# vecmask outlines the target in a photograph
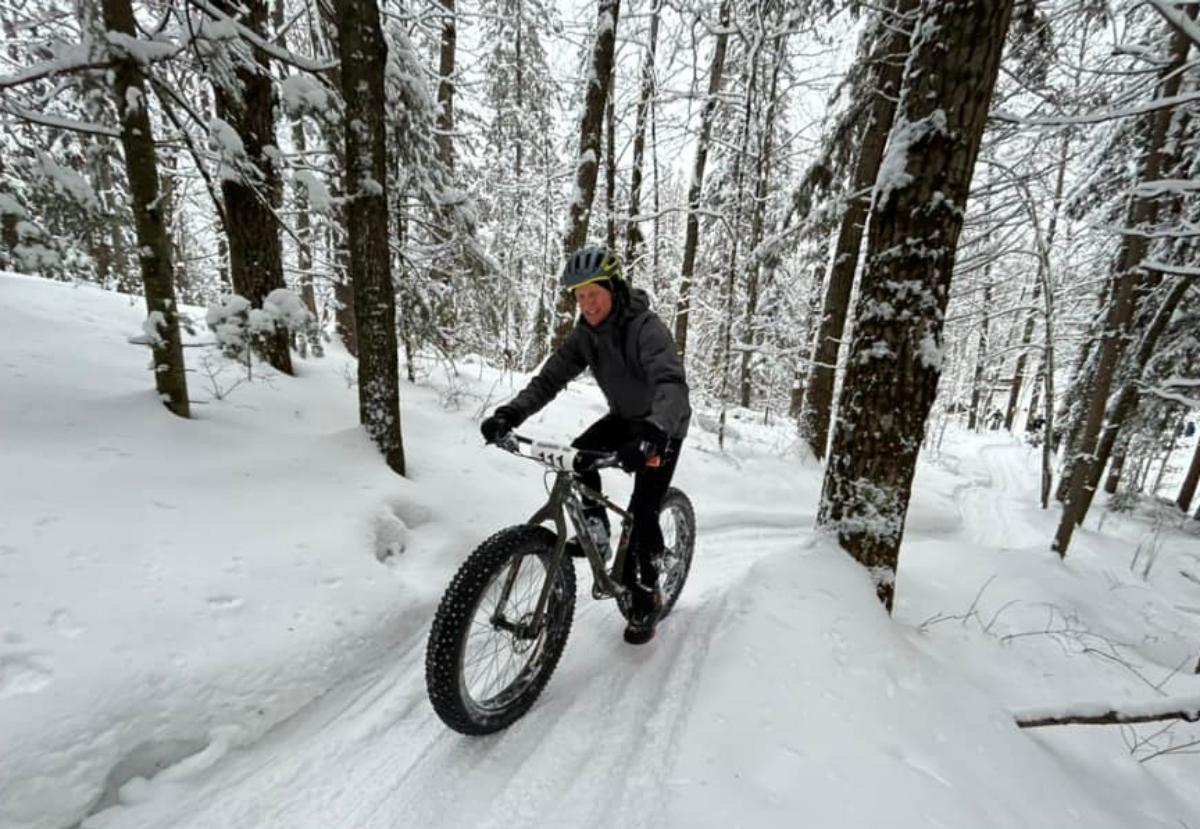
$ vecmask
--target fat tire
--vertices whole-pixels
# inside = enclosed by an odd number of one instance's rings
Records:
[[[427,691],[434,710],[446,725],[460,733],[473,736],[489,734],[506,728],[526,713],[540,695],[554,671],[564,649],[572,625],[576,594],[575,573],[572,559],[564,555],[558,574],[558,586],[551,594],[547,609],[547,629],[541,655],[536,666],[527,666],[520,676],[532,669],[534,673],[524,679],[524,687],[501,709],[486,711],[473,704],[465,692],[462,674],[462,658],[472,621],[483,593],[494,577],[501,573],[515,556],[537,555],[548,568],[557,536],[543,526],[517,525],[500,531],[481,543],[461,566],[444,594],[433,621],[426,652],[426,679]]]
[[[665,618],[675,605],[683,589],[690,571],[694,549],[696,533],[696,525],[694,508],[688,496],[682,491],[674,487],[669,487],[664,495],[660,508],[660,514],[668,509],[678,509],[682,514],[684,527],[678,528],[686,534],[676,553],[682,558],[678,577],[670,590],[664,589],[662,595],[662,608],[658,616],[659,621]],[[623,616],[629,621],[630,608],[624,603],[618,603]],[[664,576],[660,566],[660,584]]]

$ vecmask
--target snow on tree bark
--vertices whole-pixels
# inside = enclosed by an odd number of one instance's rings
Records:
[[[712,129],[721,89],[730,28],[731,12],[731,0],[723,0],[720,8],[716,40],[711,62],[707,97],[701,113],[701,127],[697,143],[687,198],[687,216],[681,275],[678,290],[674,337],[679,355],[685,355],[687,349],[691,300],[691,290],[699,244],[699,212]]]
[[[149,337],[157,391],[164,404],[176,415],[189,418],[190,412],[176,298],[169,235],[161,205],[157,157],[141,72],[137,58],[127,45],[137,36],[131,0],[102,0],[103,27],[108,31],[109,50],[114,64],[112,74],[114,101],[120,122],[121,139],[135,220],[138,248],[148,319],[156,336]]]
[[[229,243],[230,273],[234,292],[249,299],[255,308],[260,308],[270,291],[285,287],[278,222],[273,209],[281,186],[279,172],[271,154],[276,153],[274,94],[265,53],[244,42],[227,45],[226,49],[243,49],[253,55],[227,56],[233,63],[232,72],[218,72],[214,84],[217,116],[234,128],[241,145],[234,158],[226,158],[221,184]],[[214,7],[232,18],[237,17],[239,5],[244,12],[239,22],[260,38],[265,36],[268,12],[265,0],[244,0],[239,4],[226,0],[214,0]],[[263,355],[276,370],[292,374],[288,330],[281,329],[263,340]]]
[[[655,90],[655,63],[660,10],[663,0],[653,0],[647,38],[641,71],[641,84],[634,131],[632,167],[630,180],[629,215],[626,231],[626,249],[625,258],[626,268],[632,273],[638,264],[639,250],[644,243],[644,238],[637,218],[641,208],[641,193],[648,117]]]
[[[1088,470],[1088,477],[1083,493],[1084,502],[1081,508],[1086,514],[1105,466],[1111,456],[1119,434],[1126,421],[1138,408],[1142,376],[1155,352],[1158,343],[1178,305],[1193,283],[1187,278],[1178,276],[1161,303],[1156,314],[1142,335],[1128,371],[1128,376],[1109,408],[1096,452],[1096,458]]]
[[[346,184],[350,279],[353,289],[358,358],[358,391],[361,423],[383,453],[390,468],[403,476],[405,469],[399,405],[398,362],[394,296],[388,242],[387,164],[384,117],[385,109],[384,75],[387,51],[375,0],[336,0],[341,67],[341,86],[345,104]]]
[[[1139,285],[1147,274],[1141,265],[1149,250],[1149,239],[1145,234],[1127,233],[1122,239],[1100,341],[1095,350],[1095,370],[1089,374],[1090,395],[1085,399],[1078,440],[1066,462],[1064,506],[1052,549],[1065,558],[1076,526],[1082,522],[1091,501],[1087,488],[1099,480],[1100,472],[1092,472],[1110,392],[1119,362],[1124,353],[1135,311]],[[1140,172],[1141,181],[1152,181],[1160,178],[1168,150],[1165,146],[1173,114],[1172,107],[1161,107],[1149,114],[1150,130]],[[1182,69],[1192,44],[1184,32],[1171,28],[1170,60],[1160,70],[1160,98],[1173,98],[1180,92]],[[1126,223],[1129,228],[1148,227],[1156,221],[1158,207],[1153,197],[1135,195],[1129,201]],[[1194,16],[1197,10],[1193,5],[1189,13]]]
[[[876,180],[896,111],[896,100],[911,39],[912,16],[919,0],[896,0],[887,18],[878,19],[878,45],[868,59],[874,65],[868,76],[872,102],[855,167],[848,200],[841,218],[834,255],[830,270],[819,330],[813,347],[801,420],[801,430],[814,455],[819,458],[824,456],[828,438],[839,352],[844,335],[861,245],[870,206],[870,189]]]
[[[957,246],[972,176],[1013,5],[1011,1],[957,0],[950,2],[923,0],[906,70],[897,115],[876,186],[871,215],[867,259],[855,315],[856,320],[819,512],[819,524],[837,534],[840,545],[871,571],[880,601],[891,611],[898,558],[916,461],[942,367],[942,330]]]
[[[762,279],[762,259],[754,254],[763,240],[769,194],[769,180],[771,176],[777,119],[780,108],[779,81],[784,65],[791,20],[781,16],[778,30],[773,34],[774,44],[771,60],[771,78],[767,95],[767,104],[760,130],[755,162],[755,185],[750,225],[750,237],[748,249],[751,253],[750,260],[746,265],[746,294],[743,318],[743,338],[748,347],[743,348],[740,359],[739,402],[743,408],[751,408],[753,393],[753,365],[752,358],[762,344],[763,338],[759,315],[759,304],[762,292],[770,278],[769,270],[766,281]]]

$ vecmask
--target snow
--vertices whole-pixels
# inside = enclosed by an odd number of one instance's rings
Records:
[[[336,201],[320,178],[309,170],[298,170],[295,174],[296,182],[304,187],[307,197],[308,203],[313,210],[321,212],[332,210]]]
[[[244,144],[238,132],[230,123],[214,115],[210,120],[208,136],[210,146],[219,153],[220,163],[217,175],[220,180],[241,181],[243,176],[238,171],[247,158]]]
[[[279,85],[279,92],[286,111],[292,117],[307,113],[323,115],[332,107],[326,88],[310,76],[298,74],[287,76]]]
[[[89,210],[100,210],[99,200],[87,179],[73,170],[60,164],[48,153],[39,151],[37,156],[41,174],[56,192],[71,199],[80,206]],[[5,209],[0,205],[0,212]]]
[[[9,193],[0,193],[0,215],[13,216],[20,218],[26,215],[24,207]]]
[[[129,56],[143,66],[172,57],[179,51],[179,46],[171,41],[150,40],[140,39],[119,31],[108,31],[105,36],[110,45],[117,54]]]
[[[491,739],[460,738],[437,721],[424,695],[424,642],[439,595],[468,551],[495,529],[530,516],[546,494],[533,467],[481,445],[476,420],[523,381],[468,359],[454,375],[439,361],[421,362],[420,383],[401,386],[409,478],[393,476],[358,427],[353,360],[335,346],[325,360],[297,360],[294,379],[255,364],[255,380],[228,388],[245,373],[193,339],[187,353],[194,420],[175,419],[156,401],[143,349],[126,344],[146,319],[142,300],[85,287],[0,274],[0,486],[0,787],[0,826],[24,829],[171,827],[323,827],[606,826],[1172,827],[1200,825],[1195,758],[1179,752],[1141,763],[1150,753],[1200,737],[1196,725],[1087,726],[1018,730],[1014,712],[1144,706],[1197,697],[1200,588],[1177,573],[1197,566],[1196,527],[1164,532],[1158,562],[1145,581],[1128,572],[1132,552],[1151,529],[1139,516],[1108,515],[1102,534],[1089,517],[1065,562],[1047,550],[1058,516],[1037,508],[1037,450],[998,434],[948,434],[919,466],[901,554],[894,619],[879,607],[869,575],[812,527],[822,474],[787,424],[762,426],[760,413],[732,411],[721,452],[707,411],[699,410],[676,476],[696,505],[699,527],[694,570],[676,610],[646,648],[627,646],[613,604],[593,602],[584,567],[572,640],[544,695],[524,719]],[[604,411],[593,384],[579,381],[521,431],[552,442],[570,437]],[[623,496],[630,483],[614,471],[605,484]]]
[[[889,137],[884,157],[877,175],[873,193],[873,206],[880,206],[886,203],[892,191],[906,188],[913,180],[913,176],[907,170],[907,161],[909,149],[927,139],[930,134],[947,132],[947,117],[944,109],[938,108],[925,117],[910,122],[905,113],[899,113]],[[944,194],[936,194],[944,200]]]

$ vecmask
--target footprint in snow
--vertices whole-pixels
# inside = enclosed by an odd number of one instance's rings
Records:
[[[207,601],[208,605],[215,610],[230,610],[238,608],[244,604],[244,600],[236,596],[221,595],[210,597]]]
[[[67,610],[60,609],[53,612],[49,619],[49,625],[55,632],[64,637],[69,638],[75,638],[86,632],[86,628],[77,623]]]
[[[0,655],[0,699],[26,694],[38,693],[53,682],[53,673],[46,658],[38,653]]]

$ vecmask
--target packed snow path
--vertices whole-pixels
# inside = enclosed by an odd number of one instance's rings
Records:
[[[562,661],[536,708],[504,734],[476,740],[450,732],[432,713],[424,689],[425,627],[396,642],[389,661],[343,683],[247,751],[236,752],[202,772],[203,754],[160,776],[186,778],[187,786],[164,785],[150,801],[90,818],[87,827],[398,827],[533,826],[548,819],[576,826],[662,826],[680,736],[711,638],[719,633],[725,590],[757,557],[795,546],[800,516],[794,529],[733,526],[705,532],[697,544],[695,567],[683,597],[651,647],[632,648],[620,640],[623,623],[612,601],[592,602],[586,568],[581,562],[576,620]]]

